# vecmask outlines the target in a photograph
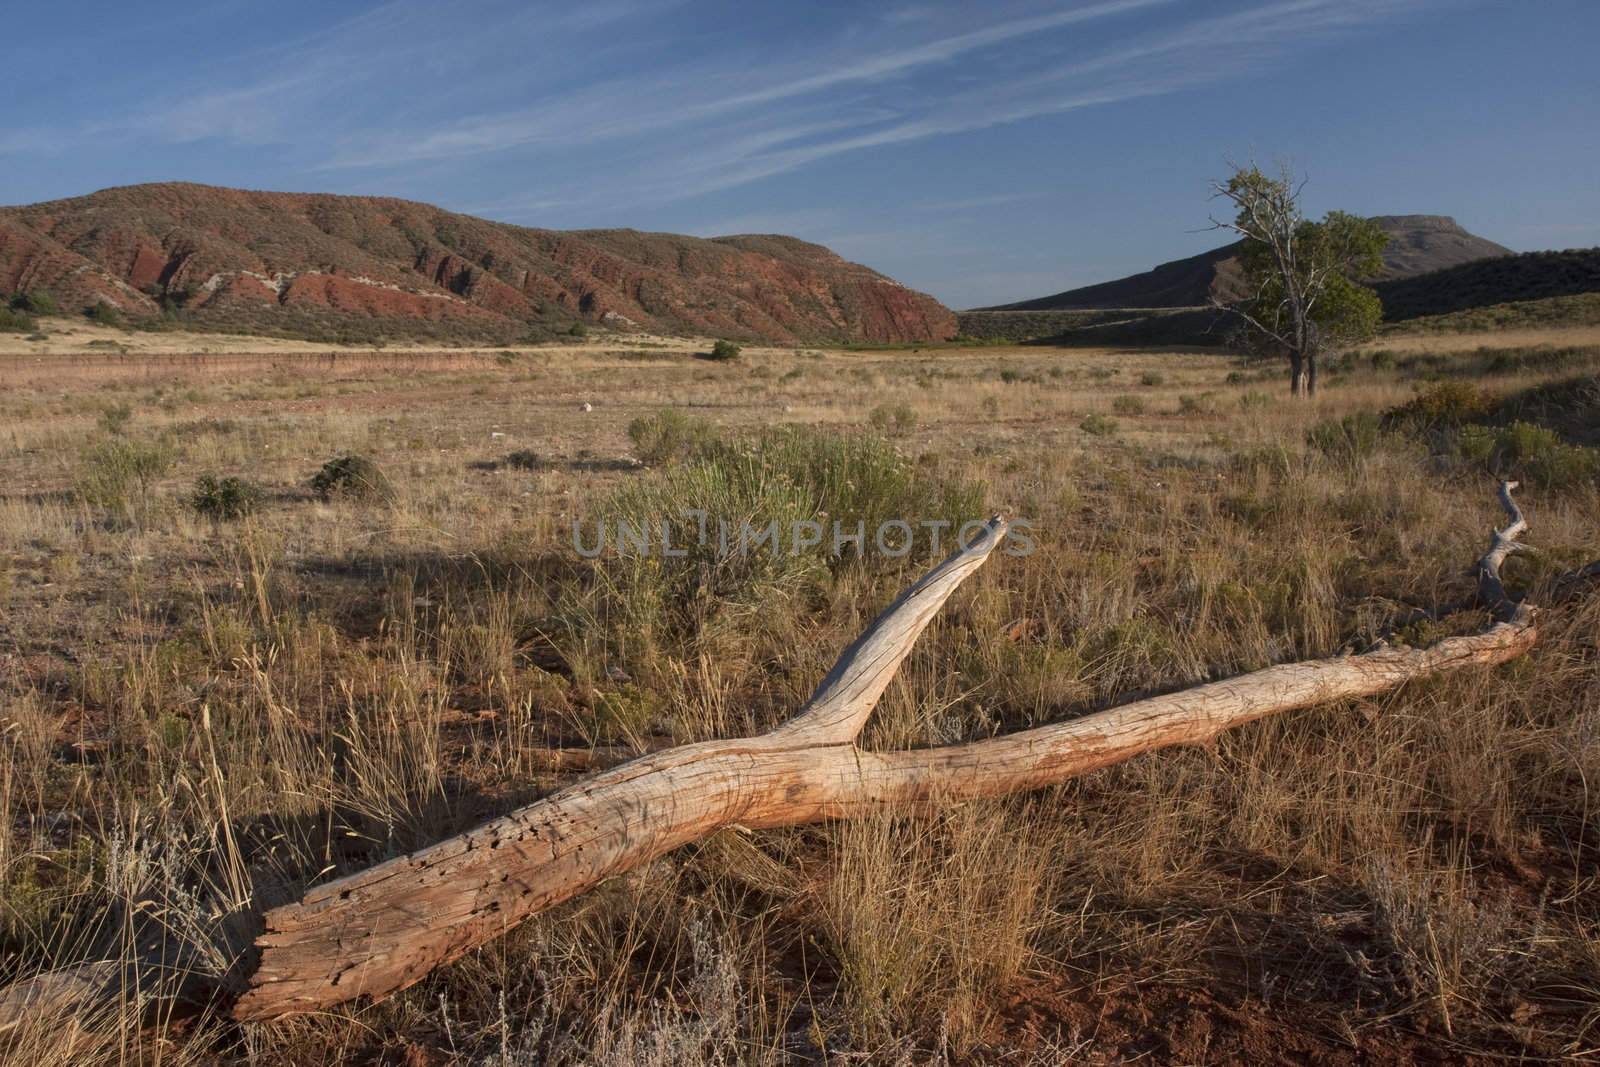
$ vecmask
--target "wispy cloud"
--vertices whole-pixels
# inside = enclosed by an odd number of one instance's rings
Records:
[[[417,167],[456,168],[472,181],[475,205],[518,220],[561,205],[666,203],[723,191],[821,164],[833,158],[1125,102],[1255,73],[1321,41],[1440,0],[1240,0],[1220,14],[1199,15],[1176,0],[1097,0],[1068,4],[1007,0],[983,7],[931,2],[857,14],[821,32],[799,21],[777,23],[753,46],[734,27],[695,25],[696,7],[681,0],[605,0],[581,6],[482,0],[471,6],[392,0],[310,36],[278,41],[195,70],[192,80],[173,82],[131,113],[0,135],[0,154],[23,157],[118,142],[219,143],[248,148],[272,145],[304,171],[353,171],[362,182],[379,181]],[[509,175],[496,183],[485,178],[483,156]]]

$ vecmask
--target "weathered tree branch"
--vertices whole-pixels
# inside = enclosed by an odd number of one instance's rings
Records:
[[[1515,658],[1535,643],[1534,611],[1507,596],[1499,570],[1526,526],[1505,483],[1500,498],[1511,519],[1475,565],[1481,597],[1497,620],[1477,635],[1449,638],[1423,649],[1380,647],[1364,654],[1282,665],[1003,737],[922,751],[863,752],[853,742],[913,644],[954,589],[984,562],[1005,536],[1006,524],[996,517],[982,534],[901,595],[843,655],[796,718],[763,736],[686,745],[633,760],[460,836],[309,890],[300,902],[266,911],[258,961],[242,965],[248,987],[232,1006],[234,1018],[254,1021],[394,993],[538,912],[666,852],[728,826],[777,827],[854,816],[888,806],[915,810],[1046,786],[1160,747],[1206,742],[1227,728],[1285,710],[1378,693],[1417,677]],[[13,990],[0,1006],[30,1003],[26,991]],[[41,984],[54,996],[76,988],[70,981]]]

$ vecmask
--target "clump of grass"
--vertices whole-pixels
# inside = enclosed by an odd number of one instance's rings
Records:
[[[1214,410],[1212,394],[1207,393],[1198,395],[1184,394],[1178,397],[1178,414],[1188,416],[1207,414]]]
[[[718,441],[720,436],[715,426],[707,420],[689,415],[669,408],[651,415],[641,416],[631,421],[627,429],[638,459],[645,464],[653,466],[684,460],[703,453]]]
[[[1321,422],[1307,431],[1306,439],[1309,447],[1333,460],[1346,464],[1354,464],[1370,457],[1377,451],[1383,435],[1383,420],[1374,412],[1356,412],[1340,419]]]
[[[125,402],[108,406],[102,410],[97,419],[97,425],[103,432],[113,435],[121,435],[125,433],[133,416],[132,407]]]
[[[237,476],[218,477],[211,474],[206,474],[197,479],[190,501],[191,506],[198,514],[220,521],[238,520],[253,512],[259,504],[263,495],[261,488],[254,483]]]
[[[993,993],[1016,979],[1032,953],[1040,933],[1039,908],[1051,887],[1053,864],[1040,822],[1025,805],[988,804],[960,807],[924,821],[878,813],[837,827],[833,874],[820,900],[826,948],[839,964],[848,1026],[865,1048],[903,1042],[929,1030],[940,1030],[958,1054],[966,1053],[988,1023],[996,1001]]]
[[[1138,396],[1128,395],[1122,395],[1113,399],[1112,406],[1114,412],[1119,415],[1130,416],[1137,416],[1145,413],[1146,407],[1144,400]]]
[[[1092,413],[1079,423],[1079,427],[1083,432],[1096,436],[1107,436],[1114,435],[1118,428],[1116,421],[1106,416],[1096,413]]]
[[[1271,399],[1269,395],[1260,391],[1250,390],[1240,396],[1239,401],[1241,409],[1245,411],[1259,411],[1271,405]]]
[[[392,500],[395,494],[392,484],[378,465],[368,458],[355,454],[347,454],[326,462],[310,480],[310,488],[324,501],[339,497],[358,500]]]
[[[1141,385],[1148,387],[1159,387],[1165,383],[1165,376],[1159,372],[1153,371],[1147,371],[1141,375],[1140,381]]]

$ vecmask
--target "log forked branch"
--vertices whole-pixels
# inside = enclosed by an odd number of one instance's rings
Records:
[[[1481,597],[1498,620],[1476,635],[1448,638],[1422,649],[1380,647],[1364,654],[1282,665],[1003,737],[932,749],[883,753],[860,750],[853,742],[915,640],[958,584],[984,562],[1006,534],[1007,524],[997,516],[978,537],[900,596],[844,654],[796,718],[763,736],[682,746],[624,764],[458,837],[313,889],[298,903],[266,912],[260,961],[232,1012],[237,1019],[258,1020],[396,992],[533,914],[666,852],[728,826],[768,828],[855,816],[885,806],[917,809],[1038,788],[1162,747],[1206,742],[1227,728],[1281,711],[1377,693],[1416,677],[1515,658],[1536,642],[1533,608],[1508,598],[1499,571],[1526,525],[1504,482],[1499,497],[1511,518],[1475,566]]]

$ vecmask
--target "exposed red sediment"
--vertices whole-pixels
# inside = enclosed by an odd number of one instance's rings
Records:
[[[624,230],[554,231],[506,225],[397,199],[258,192],[175,183],[116,188],[73,199],[0,210],[0,287],[9,292],[48,289],[67,310],[105,301],[132,315],[153,315],[172,303],[219,322],[248,309],[254,322],[270,324],[274,304],[287,322],[296,312],[403,328],[407,323],[450,322],[512,330],[575,316],[593,322],[663,331],[717,334],[780,342],[817,341],[897,342],[946,339],[957,331],[956,316],[939,302],[812,243],[766,234],[712,239]]]

